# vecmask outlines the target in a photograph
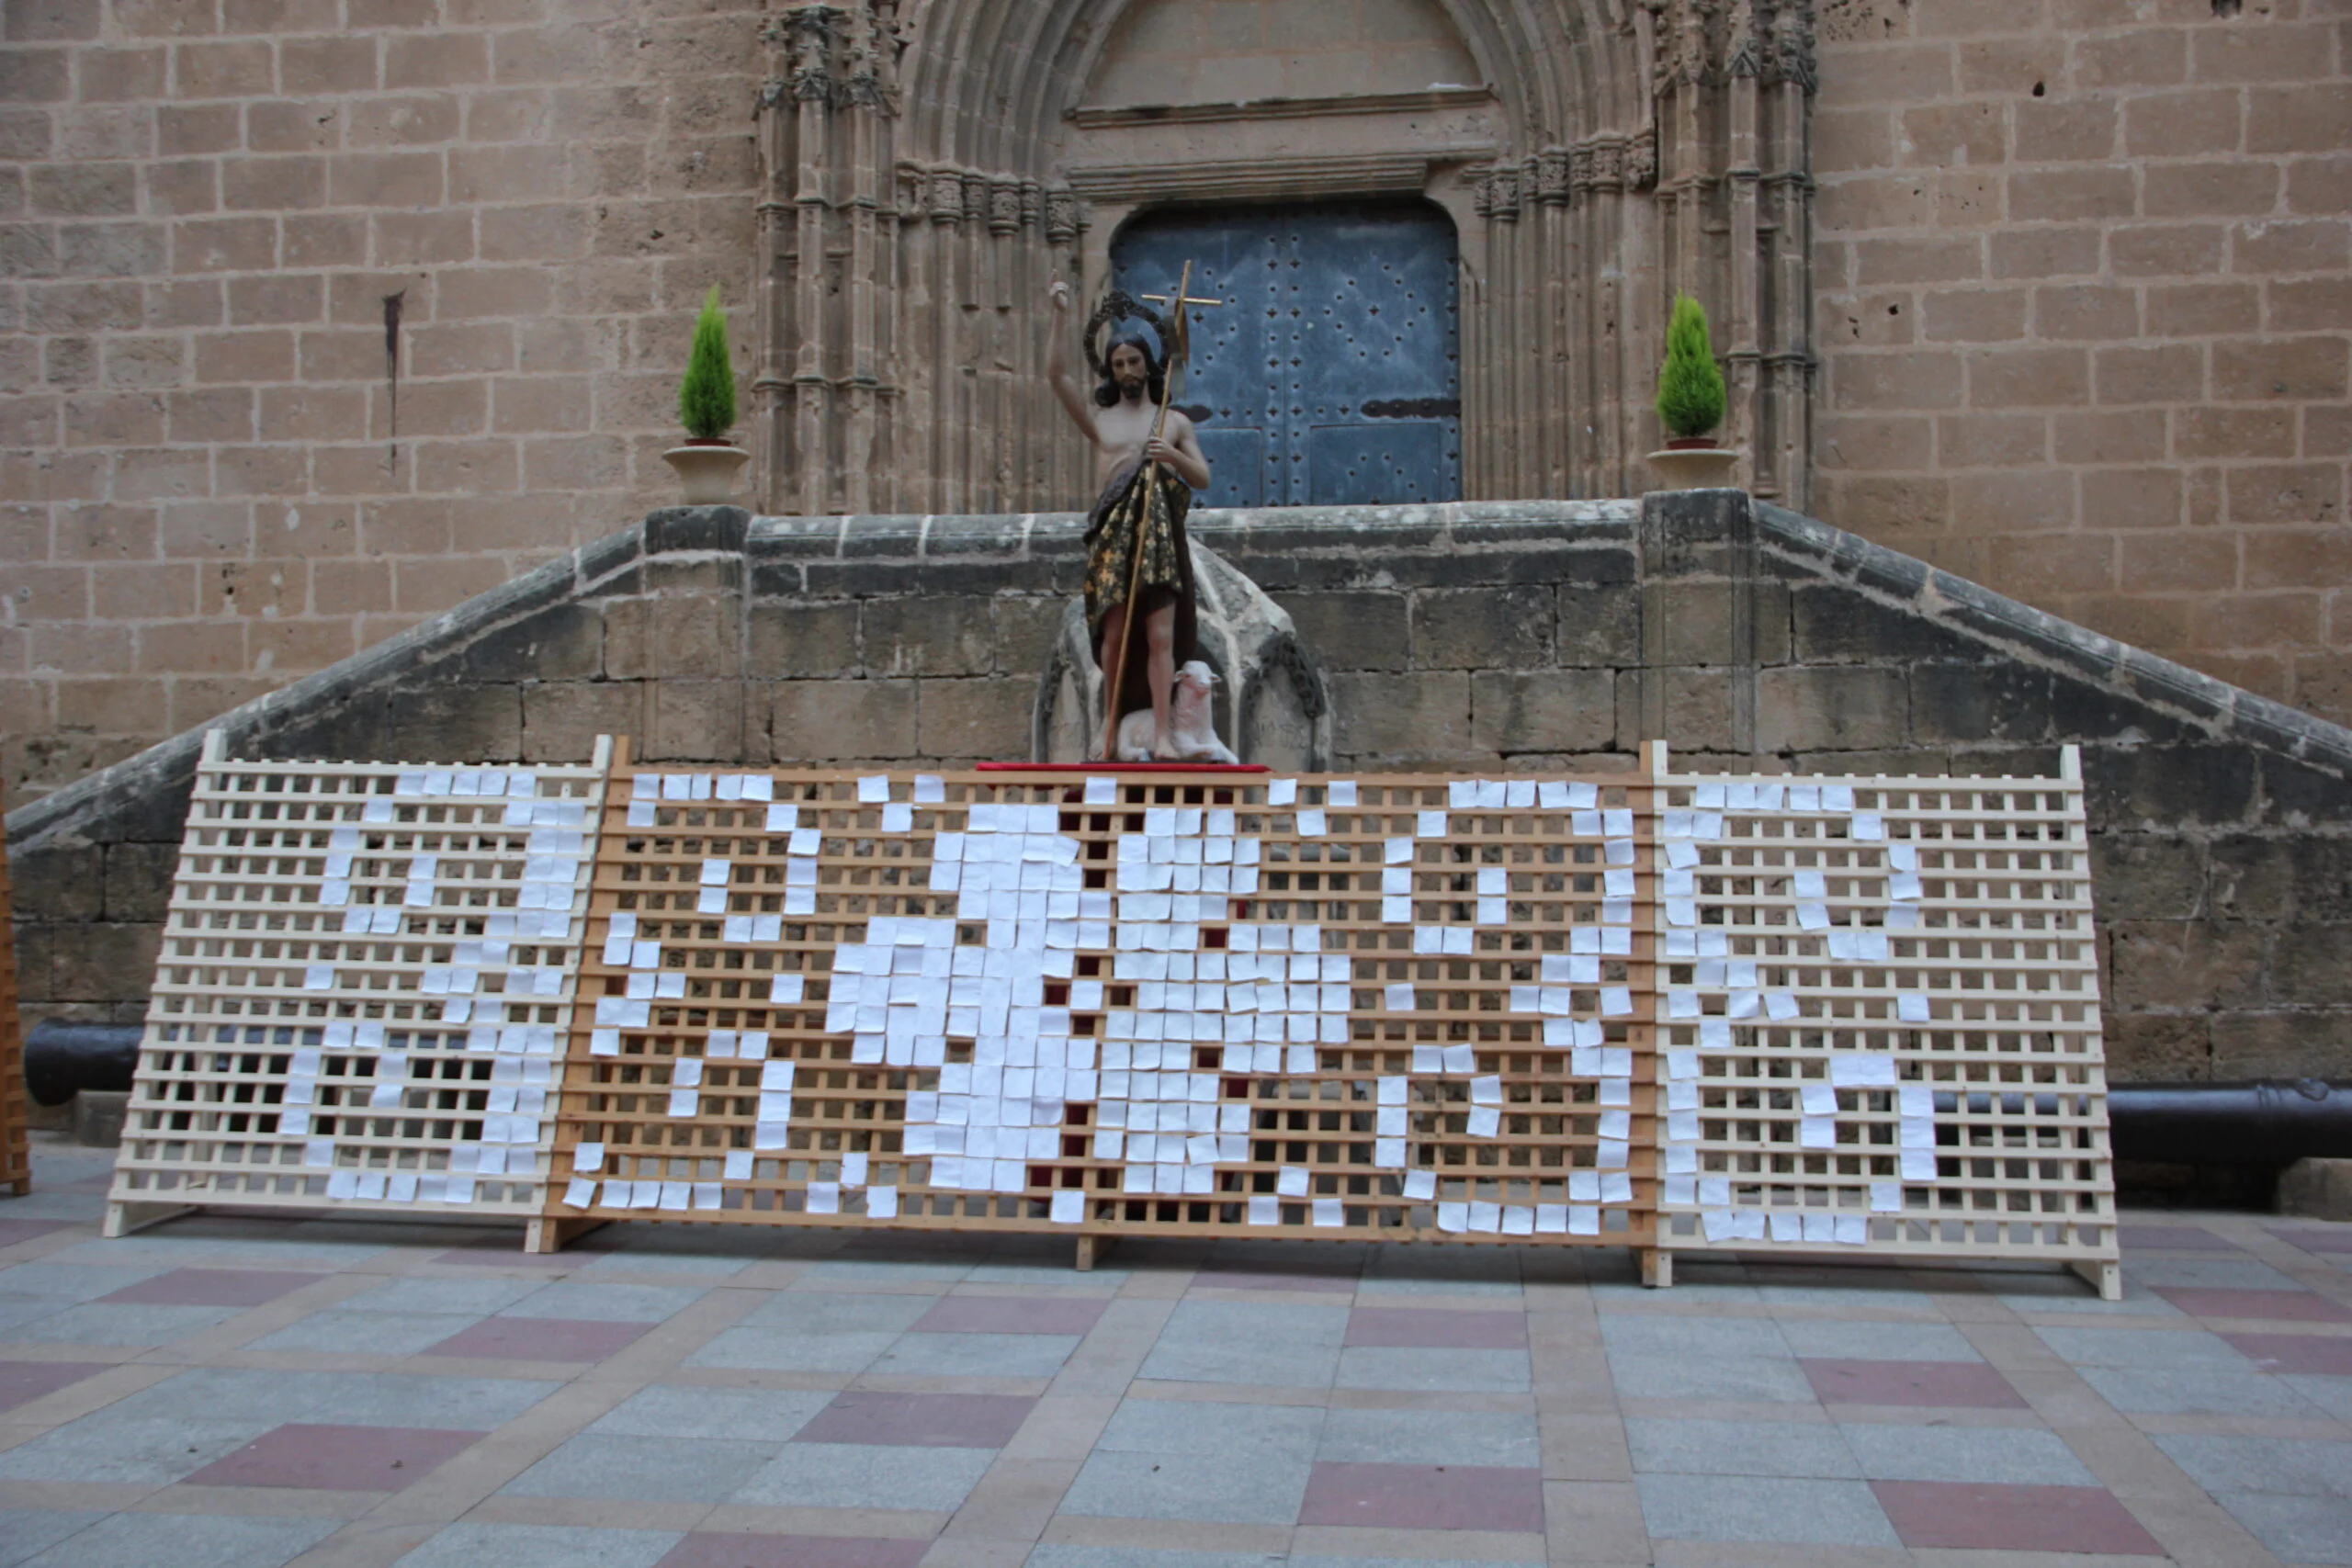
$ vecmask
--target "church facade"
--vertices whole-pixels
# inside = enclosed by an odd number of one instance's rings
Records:
[[[660,504],[691,311],[714,281],[732,306],[757,507],[790,513],[1017,513],[1083,506],[1087,464],[1042,384],[1048,281],[1165,294],[1187,259],[1204,279],[1188,402],[1220,475],[1209,505],[1612,496],[1641,491],[1668,302],[1684,290],[1707,303],[1733,396],[1725,433],[1750,489],[2103,631],[2338,720],[2352,716],[2352,537],[2343,510],[2352,445],[2352,15],[2336,0],[10,0],[0,73],[0,499],[6,536],[0,705],[12,804],[369,645]]]

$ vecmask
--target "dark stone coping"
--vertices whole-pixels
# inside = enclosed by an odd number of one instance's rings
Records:
[[[458,654],[488,633],[567,601],[637,591],[647,557],[729,558],[752,564],[899,559],[931,563],[933,571],[1018,559],[1063,560],[1082,549],[1083,514],[758,517],[738,507],[666,508],[346,660],[63,787],[7,816],[8,845],[15,852],[73,839],[83,825],[141,816],[160,790],[175,795],[192,781],[206,732],[223,729],[230,754],[266,754],[269,739],[317,706],[347,701],[449,660],[435,678],[462,678]],[[1847,586],[1984,645],[1987,654],[2066,672],[2179,720],[2211,741],[2243,744],[2340,774],[2352,774],[2352,731],[2065,622],[1811,518],[1760,502],[1753,507],[1758,546],[1782,565]],[[1196,537],[1245,563],[1255,558],[1343,556],[1368,549],[1440,555],[1506,554],[1539,542],[1622,548],[1643,532],[1644,502],[1609,500],[1481,502],[1408,506],[1200,510],[1190,525]],[[1707,544],[1737,513],[1723,491],[1655,499],[1650,517],[1679,544]]]

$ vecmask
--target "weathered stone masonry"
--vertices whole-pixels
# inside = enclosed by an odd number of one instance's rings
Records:
[[[1421,508],[1203,513],[1195,532],[1288,609],[1329,683],[1340,768],[1630,766],[1639,739],[1660,734],[1688,756],[1815,769],[2048,773],[2066,740],[2086,749],[2114,1073],[2122,1079],[2342,1072],[2352,996],[2352,734],[2072,626],[1824,525],[1723,491],[1632,502],[1494,502]],[[633,734],[648,757],[685,761],[956,762],[1024,753],[1043,663],[1083,560],[1077,516],[769,518],[715,509],[662,512],[390,643],[224,717],[232,754],[503,761],[579,759],[600,729]],[[34,1016],[138,1017],[199,737],[191,733],[23,808],[10,818],[26,996]]]

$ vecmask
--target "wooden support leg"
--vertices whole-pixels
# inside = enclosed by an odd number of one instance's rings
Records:
[[[1655,1289],[1670,1288],[1673,1282],[1672,1252],[1662,1247],[1640,1250],[1640,1257],[1643,1282],[1645,1287]]]
[[[1091,1271],[1100,1258],[1110,1249],[1116,1238],[1109,1235],[1082,1235],[1076,1238],[1075,1269],[1081,1272]]]
[[[533,1218],[527,1222],[523,1250],[531,1254],[553,1254],[573,1240],[610,1223],[606,1219],[585,1217],[540,1217]]]
[[[170,1219],[197,1212],[198,1205],[164,1202],[109,1201],[102,1224],[101,1235],[107,1238],[119,1238]]]
[[[32,1190],[32,1182],[29,1175],[16,1179],[10,1184],[12,1194],[20,1197],[29,1195]]]
[[[2103,1301],[2115,1302],[2123,1299],[2120,1263],[2116,1261],[2083,1260],[2070,1263],[2070,1269],[2096,1289]]]

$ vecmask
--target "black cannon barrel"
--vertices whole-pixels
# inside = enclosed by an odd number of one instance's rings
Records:
[[[37,1024],[25,1040],[24,1068],[28,1090],[34,1100],[44,1105],[64,1104],[82,1089],[128,1091],[131,1087],[144,1026],[49,1020]]]
[[[2112,1150],[2117,1158],[2153,1163],[2283,1167],[2303,1157],[2352,1158],[2352,1084],[2309,1079],[2241,1084],[2139,1084],[2109,1087],[2109,1097]]]

